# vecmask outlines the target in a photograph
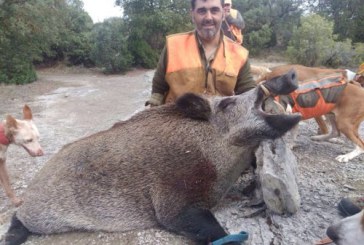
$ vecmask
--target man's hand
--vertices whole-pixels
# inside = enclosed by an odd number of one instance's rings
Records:
[[[149,99],[149,100],[145,102],[145,106],[146,106],[150,105],[151,107],[155,106],[159,106],[163,104],[164,96],[164,95],[157,93],[153,93]]]

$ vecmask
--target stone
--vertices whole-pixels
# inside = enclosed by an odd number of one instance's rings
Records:
[[[297,212],[300,206],[301,201],[297,183],[298,171],[297,161],[295,156],[288,146],[283,138],[279,138],[274,140],[267,140],[262,142],[256,152],[257,164],[257,173],[260,191],[263,199],[268,209],[278,214],[293,214]]]

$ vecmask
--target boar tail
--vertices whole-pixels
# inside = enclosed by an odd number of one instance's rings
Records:
[[[18,245],[24,243],[27,239],[28,237],[31,233],[22,223],[16,216],[16,214],[14,214],[12,218],[10,226],[4,238],[4,244],[7,245]]]

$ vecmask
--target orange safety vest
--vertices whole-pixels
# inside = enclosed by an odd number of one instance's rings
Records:
[[[243,42],[243,36],[241,30],[237,27],[233,25],[230,25],[229,27],[236,40],[233,40],[240,44],[244,43]],[[232,17],[236,19],[237,17],[238,11],[235,9],[230,9],[230,14]]]
[[[345,78],[341,73],[337,73],[317,80],[308,80],[300,83],[298,88],[293,92],[289,94],[290,104],[293,104],[293,112],[297,112],[301,113],[303,121],[304,120],[312,118],[327,114],[328,113],[333,110],[340,95],[343,90],[346,86],[347,82]],[[276,99],[281,101],[284,96],[277,96]]]
[[[234,95],[234,90],[236,85],[238,73],[246,62],[249,53],[246,49],[224,36],[222,41],[217,49],[216,53],[209,72],[206,75],[206,70],[203,66],[196,36],[194,31],[190,32],[171,35],[167,37],[167,56],[166,79],[169,86],[169,90],[165,98],[165,103],[174,102],[176,98],[187,92],[202,93],[213,95],[229,96]]]

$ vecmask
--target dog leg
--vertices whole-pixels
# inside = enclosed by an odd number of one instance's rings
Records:
[[[336,157],[336,160],[340,162],[347,162],[352,159],[364,153],[364,151],[361,147],[357,146],[356,146],[354,150],[351,152],[346,154],[340,155]]]
[[[329,122],[331,126],[331,130],[330,133],[321,135],[316,135],[311,137],[312,140],[317,141],[326,141],[332,138],[334,138],[340,136],[340,133],[337,127],[335,114],[331,113],[325,115]]]
[[[319,127],[318,133],[321,135],[325,135],[329,133],[328,130],[327,126],[325,122],[325,121],[321,115],[320,117],[316,117],[314,118]]]
[[[340,155],[336,158],[337,161],[342,162],[347,162],[363,153],[364,153],[364,143],[361,139],[358,133],[358,131],[361,120],[354,120],[358,122],[355,126],[350,119],[348,120],[338,120],[337,123],[338,129],[350,140],[354,143],[356,147],[355,148],[352,152],[346,154]]]
[[[0,180],[2,185],[4,189],[6,194],[13,204],[14,205],[17,207],[21,205],[23,201],[15,195],[15,194],[11,187],[7,170],[4,159],[0,159]]]

